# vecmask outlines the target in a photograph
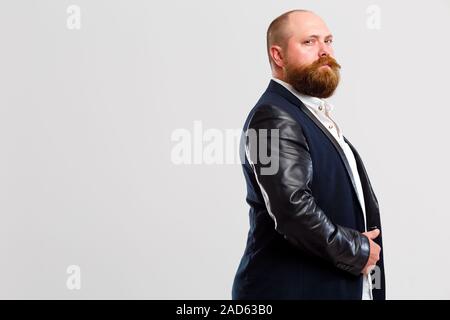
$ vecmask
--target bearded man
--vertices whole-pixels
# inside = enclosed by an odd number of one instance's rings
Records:
[[[303,10],[293,10],[278,17],[270,25],[267,32],[267,49],[273,77],[266,90],[248,116],[244,125],[241,151],[245,151],[243,169],[247,187],[246,200],[250,207],[249,217],[250,223],[246,247],[235,276],[232,291],[232,299],[324,299],[385,300],[385,282],[381,233],[381,223],[378,202],[360,156],[331,116],[333,105],[324,99],[333,95],[340,78],[340,66],[334,56],[332,35],[323,20],[311,11]],[[269,165],[277,170],[267,170]],[[270,154],[270,165],[267,160]]]

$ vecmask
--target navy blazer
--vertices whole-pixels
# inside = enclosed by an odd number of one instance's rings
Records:
[[[258,177],[245,149],[248,139],[244,134],[241,140],[241,157],[244,161],[242,166],[247,186],[247,195],[246,200],[250,207],[249,214],[250,228],[248,234],[246,247],[235,276],[232,291],[232,299],[361,299],[363,278],[360,269],[367,257],[360,259],[357,267],[338,262],[332,263],[320,255],[320,249],[326,252],[327,248],[302,244],[302,234],[299,230],[295,240],[289,239],[286,225],[278,226],[268,202],[268,197],[276,198],[278,194],[268,195],[266,190],[262,190],[262,181],[258,181]],[[268,106],[279,109],[283,115],[296,123],[301,131],[312,167],[313,175],[308,190],[316,206],[325,214],[329,224],[337,226],[347,233],[360,236],[365,230],[363,213],[349,164],[341,147],[332,135],[301,101],[283,86],[272,80],[266,90],[248,116],[245,122],[243,132],[247,132],[250,123],[255,114]],[[363,190],[368,230],[376,227],[382,231],[378,202],[359,154],[348,140],[344,137],[354,154]],[[385,300],[385,280],[382,250],[374,275],[376,287],[371,291],[375,300]],[[382,234],[374,241],[382,247]],[[271,180],[270,184],[276,184],[277,180]]]

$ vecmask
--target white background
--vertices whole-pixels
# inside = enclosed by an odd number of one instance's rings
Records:
[[[450,3],[444,0],[414,1],[142,1],[134,0],[10,1],[0,3],[0,299],[79,299],[109,298],[138,299],[230,299],[233,277],[244,249],[248,227],[248,207],[245,201],[245,184],[239,163],[224,165],[174,165],[171,156],[173,131],[182,128],[192,131],[195,120],[201,120],[204,129],[241,129],[246,116],[268,84],[271,75],[265,49],[265,32],[272,19],[288,10],[299,8],[313,10],[325,20],[335,37],[335,54],[342,67],[342,82],[331,100],[335,105],[334,115],[347,137],[358,149],[364,161],[380,204],[383,224],[388,299],[450,299],[450,281],[446,275],[450,267],[448,248],[450,213],[448,206],[449,161],[448,140],[449,103],[448,98]],[[69,290],[66,285],[70,264],[81,267],[81,290]],[[68,5],[77,5],[81,10],[81,29],[67,29]],[[367,27],[369,5],[376,5],[380,10],[380,30]]]

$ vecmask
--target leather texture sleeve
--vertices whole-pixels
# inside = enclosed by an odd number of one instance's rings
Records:
[[[275,229],[290,242],[303,251],[330,262],[336,267],[355,275],[360,275],[367,262],[370,251],[369,241],[366,236],[355,230],[334,224],[317,205],[311,191],[311,186],[313,175],[312,162],[307,141],[299,124],[290,114],[279,107],[268,105],[264,105],[259,107],[250,120],[248,129],[256,133],[257,139],[248,134],[245,146],[246,154],[262,193],[269,214],[275,223]],[[267,168],[267,159],[261,159],[261,154],[270,155],[271,161],[278,161],[277,170],[271,172]],[[262,138],[265,144],[266,150],[259,150]],[[273,142],[274,138],[278,140],[278,144]]]

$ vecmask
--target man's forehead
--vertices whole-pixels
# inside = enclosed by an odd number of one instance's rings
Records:
[[[293,14],[289,17],[288,30],[294,35],[305,37],[313,36],[324,37],[331,35],[330,31],[323,20],[318,16],[313,13],[309,12],[299,12]]]

